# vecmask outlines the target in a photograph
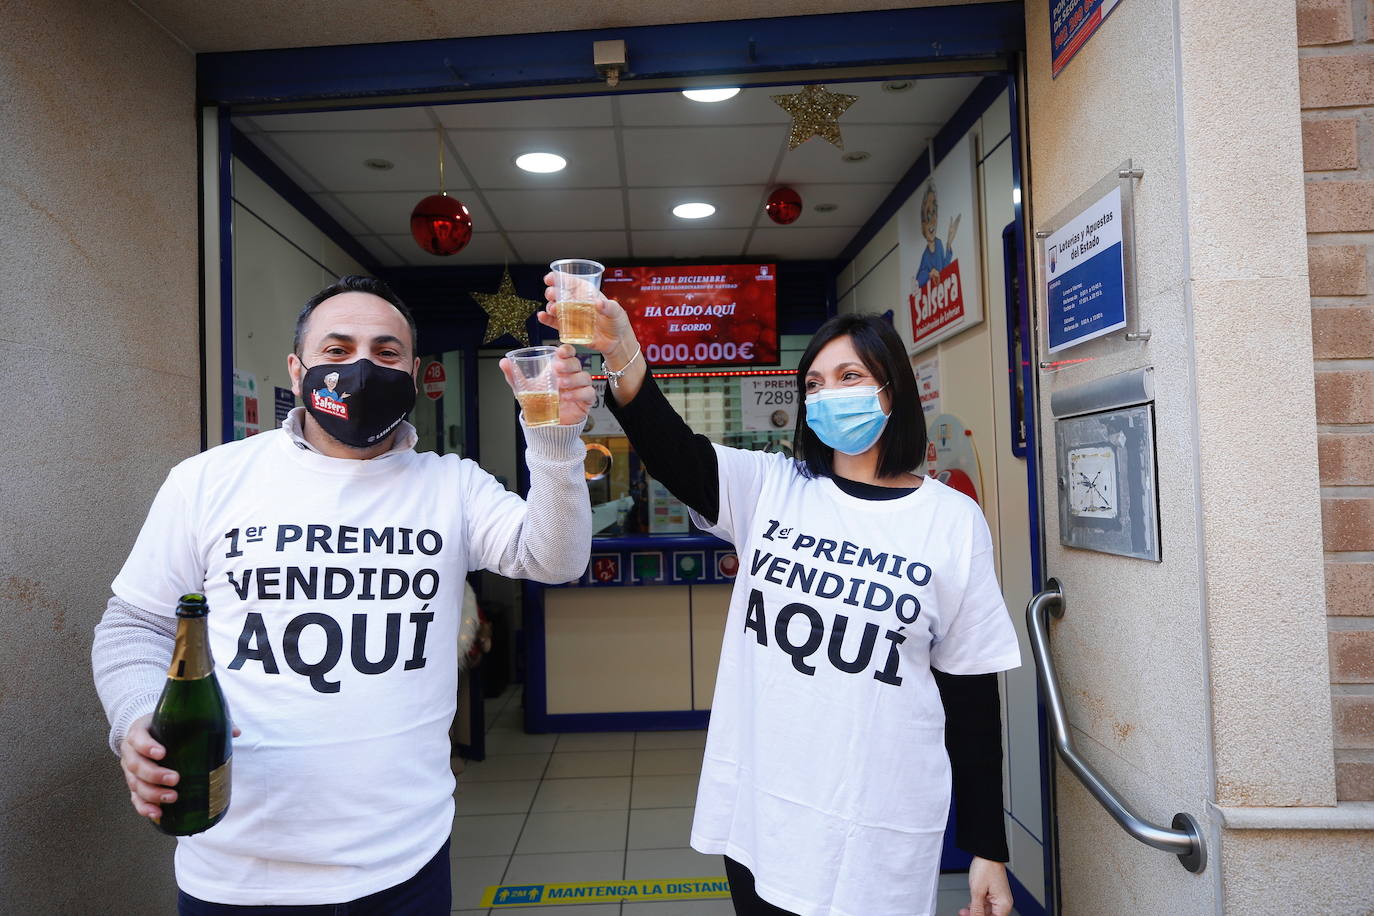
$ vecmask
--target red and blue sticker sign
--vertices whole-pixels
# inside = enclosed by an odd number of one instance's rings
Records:
[[[1052,76],[1057,77],[1121,0],[1050,0],[1050,21],[1052,52]]]

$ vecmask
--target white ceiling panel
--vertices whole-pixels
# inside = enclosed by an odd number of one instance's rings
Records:
[[[765,185],[749,186],[677,188],[649,188],[629,190],[630,226],[636,230],[659,230],[713,228],[747,228],[753,224],[765,191]],[[685,202],[707,202],[718,208],[713,215],[700,220],[684,220],[672,214],[672,207]]]
[[[609,127],[613,124],[611,96],[514,101],[482,102],[437,106],[433,110],[443,125],[449,128],[527,128],[533,126],[548,128],[578,128]]]
[[[748,229],[689,229],[681,230],[635,232],[632,237],[635,258],[666,258],[709,257],[733,258],[741,256]]]
[[[772,171],[775,158],[786,138],[785,125],[756,127],[723,127],[707,130],[684,128],[653,128],[627,129],[623,131],[627,177],[629,187],[753,184],[765,183]]]
[[[410,215],[419,201],[433,192],[411,191],[407,192],[368,192],[342,193],[335,196],[338,202],[351,211],[366,225],[369,233],[383,235],[397,235],[410,233]],[[467,206],[473,219],[474,231],[496,231],[496,225],[490,213],[473,193],[451,192],[449,196],[459,200]]]
[[[793,225],[801,227],[846,226],[860,226],[864,224],[893,188],[887,184],[806,184],[792,185],[803,199],[803,213]],[[820,204],[835,204],[837,209],[827,212],[816,212],[815,207]],[[765,216],[759,225],[767,227],[772,225]]]
[[[314,177],[284,154],[282,150],[275,145],[269,135],[263,134],[251,136],[250,141],[282,170],[292,182],[304,191],[312,193],[324,190],[320,183]]]
[[[355,239],[384,266],[407,266],[407,261],[395,249],[384,240],[377,236],[359,235]]]
[[[495,232],[475,233],[465,248],[451,256],[438,256],[421,249],[411,236],[390,235],[383,237],[385,242],[402,255],[410,265],[429,266],[484,264],[501,263],[512,260],[512,255],[502,235]]]
[[[617,189],[592,190],[584,189],[550,189],[546,190],[503,190],[486,192],[487,201],[500,218],[503,228],[509,231],[575,231],[624,229],[624,211],[621,191]]]
[[[310,195],[314,201],[340,224],[348,233],[356,236],[375,232],[375,229],[370,228],[350,212],[335,199],[333,195],[321,192]]]
[[[778,174],[779,184],[809,183],[854,182],[895,184],[923,153],[932,134],[921,125],[859,125],[848,127],[842,126],[843,151],[819,137],[813,137],[794,150],[787,151]],[[861,162],[846,162],[841,158],[845,152],[864,151],[871,157]]]
[[[852,227],[807,228],[796,225],[783,227],[779,226],[761,227],[755,230],[746,254],[755,257],[770,257],[787,260],[794,259],[818,259],[831,258],[839,253],[857,231]]]
[[[840,119],[840,124],[903,124],[922,123],[938,127],[946,122],[966,97],[978,84],[979,78],[910,79],[911,88],[898,92],[885,91],[882,87],[886,83],[837,83],[826,86],[833,91],[857,95],[858,99]]]
[[[548,263],[560,258],[579,257],[592,259],[604,264],[609,259],[628,257],[628,249],[626,233],[616,231],[588,231],[575,233],[561,232],[516,232],[507,234],[523,263]]]
[[[619,100],[623,125],[627,127],[672,126],[700,126],[790,124],[791,116],[772,101],[770,96],[798,91],[799,87],[785,88],[744,88],[737,96],[723,102],[705,103],[689,100],[679,92],[649,93],[622,96]]]
[[[740,257],[752,226],[757,232],[749,254],[761,257],[834,257],[924,151],[933,135],[978,84],[977,78],[926,78],[902,92],[884,92],[881,81],[827,84],[830,89],[860,96],[840,122],[847,150],[869,152],[866,162],[845,163],[842,151],[815,137],[793,152],[785,148],[790,117],[769,97],[799,92],[800,86],[747,88],[725,103],[694,103],[677,92],[513,101],[239,117],[234,122],[295,182],[384,263],[439,264],[498,263],[516,258],[540,262],[578,252],[609,258]],[[409,214],[419,199],[438,190],[436,119],[445,126],[450,147],[446,186],[472,210],[477,235],[464,251],[449,259],[423,253],[409,237]],[[803,197],[804,213],[791,227],[775,227],[760,210],[770,183],[795,187]],[[515,168],[513,157],[532,150],[555,151],[570,161],[565,172],[537,176]],[[672,205],[690,200],[712,202],[718,213],[704,221],[683,221],[671,215]],[[367,158],[389,159],[395,167],[380,172],[362,165]],[[816,204],[836,204],[834,211],[816,213]]]
[[[438,148],[437,133],[433,131],[411,131],[407,132],[292,132],[269,135],[281,149],[310,172],[317,182],[332,191],[365,191],[438,189]],[[461,173],[449,162],[446,171],[446,185],[451,190],[462,190],[468,188]],[[367,158],[380,158],[393,162],[394,168],[382,171],[369,168],[363,164]]]
[[[434,125],[425,107],[400,107],[360,109],[320,112],[275,114],[254,116],[260,130],[271,132],[284,131],[360,131],[433,130]]]
[[[496,189],[621,187],[622,181],[617,155],[615,131],[609,128],[578,130],[553,130],[536,127],[517,130],[451,131],[449,135],[478,187]],[[569,162],[565,169],[557,173],[537,174],[524,171],[515,165],[514,158],[528,152],[551,152],[562,156]]]

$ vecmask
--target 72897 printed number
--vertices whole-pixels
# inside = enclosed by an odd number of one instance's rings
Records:
[[[756,405],[781,406],[791,405],[795,403],[797,393],[793,390],[789,390],[761,391],[755,391]]]

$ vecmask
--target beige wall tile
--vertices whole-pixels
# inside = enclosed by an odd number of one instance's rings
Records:
[[[1353,630],[1349,631],[1338,630],[1330,632],[1330,666],[1332,682],[1350,684],[1374,683],[1374,631]]]
[[[1353,18],[1350,0],[1298,0],[1297,9],[1298,42],[1299,46],[1310,46],[1341,43],[1353,38]]]
[[[1363,295],[1368,291],[1367,274],[1367,258],[1365,246],[1315,246],[1308,249],[1310,291],[1313,296],[1354,296]]]
[[[1374,230],[1374,181],[1362,180],[1312,180],[1305,183],[1307,228],[1310,233],[1363,232]],[[1374,69],[1369,75],[1374,79]]]
[[[1317,371],[1315,377],[1315,393],[1317,421],[1326,424],[1374,423],[1374,371],[1352,370]]]
[[[1216,867],[1221,870],[1225,886],[1225,913],[1258,914],[1281,912],[1303,912],[1350,916],[1365,913],[1374,894],[1374,831],[1342,830],[1304,831],[1225,830]]]
[[[1326,593],[1328,614],[1334,616],[1374,616],[1374,563],[1358,562],[1343,563],[1333,562],[1325,564]]]
[[[1369,752],[1350,752],[1337,750],[1336,762],[1338,797],[1343,801],[1374,801],[1374,759],[1357,758],[1352,755]]]
[[[1357,47],[1347,53],[1306,57],[1299,61],[1302,109],[1310,109],[1374,104],[1374,53],[1363,47]]]
[[[1319,463],[1321,474],[1321,483],[1325,485],[1374,485],[1374,435],[1325,433],[1318,436]]]
[[[1326,549],[1332,551],[1374,551],[1374,499],[1364,498],[1323,498],[1322,503],[1323,538]]]
[[[1358,122],[1352,118],[1304,119],[1302,126],[1303,159],[1306,172],[1355,169],[1359,167],[1359,156],[1357,126]]]

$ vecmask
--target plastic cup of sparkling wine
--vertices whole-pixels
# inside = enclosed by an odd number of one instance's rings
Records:
[[[538,346],[509,351],[506,356],[511,362],[515,393],[523,412],[526,425],[530,427],[557,425],[559,421],[559,395],[556,375],[554,371],[556,347]]]
[[[554,276],[555,301],[560,341],[589,347],[593,341],[593,331],[596,313],[595,307],[600,298],[600,289],[604,268],[599,262],[583,259],[560,259],[549,264]]]

